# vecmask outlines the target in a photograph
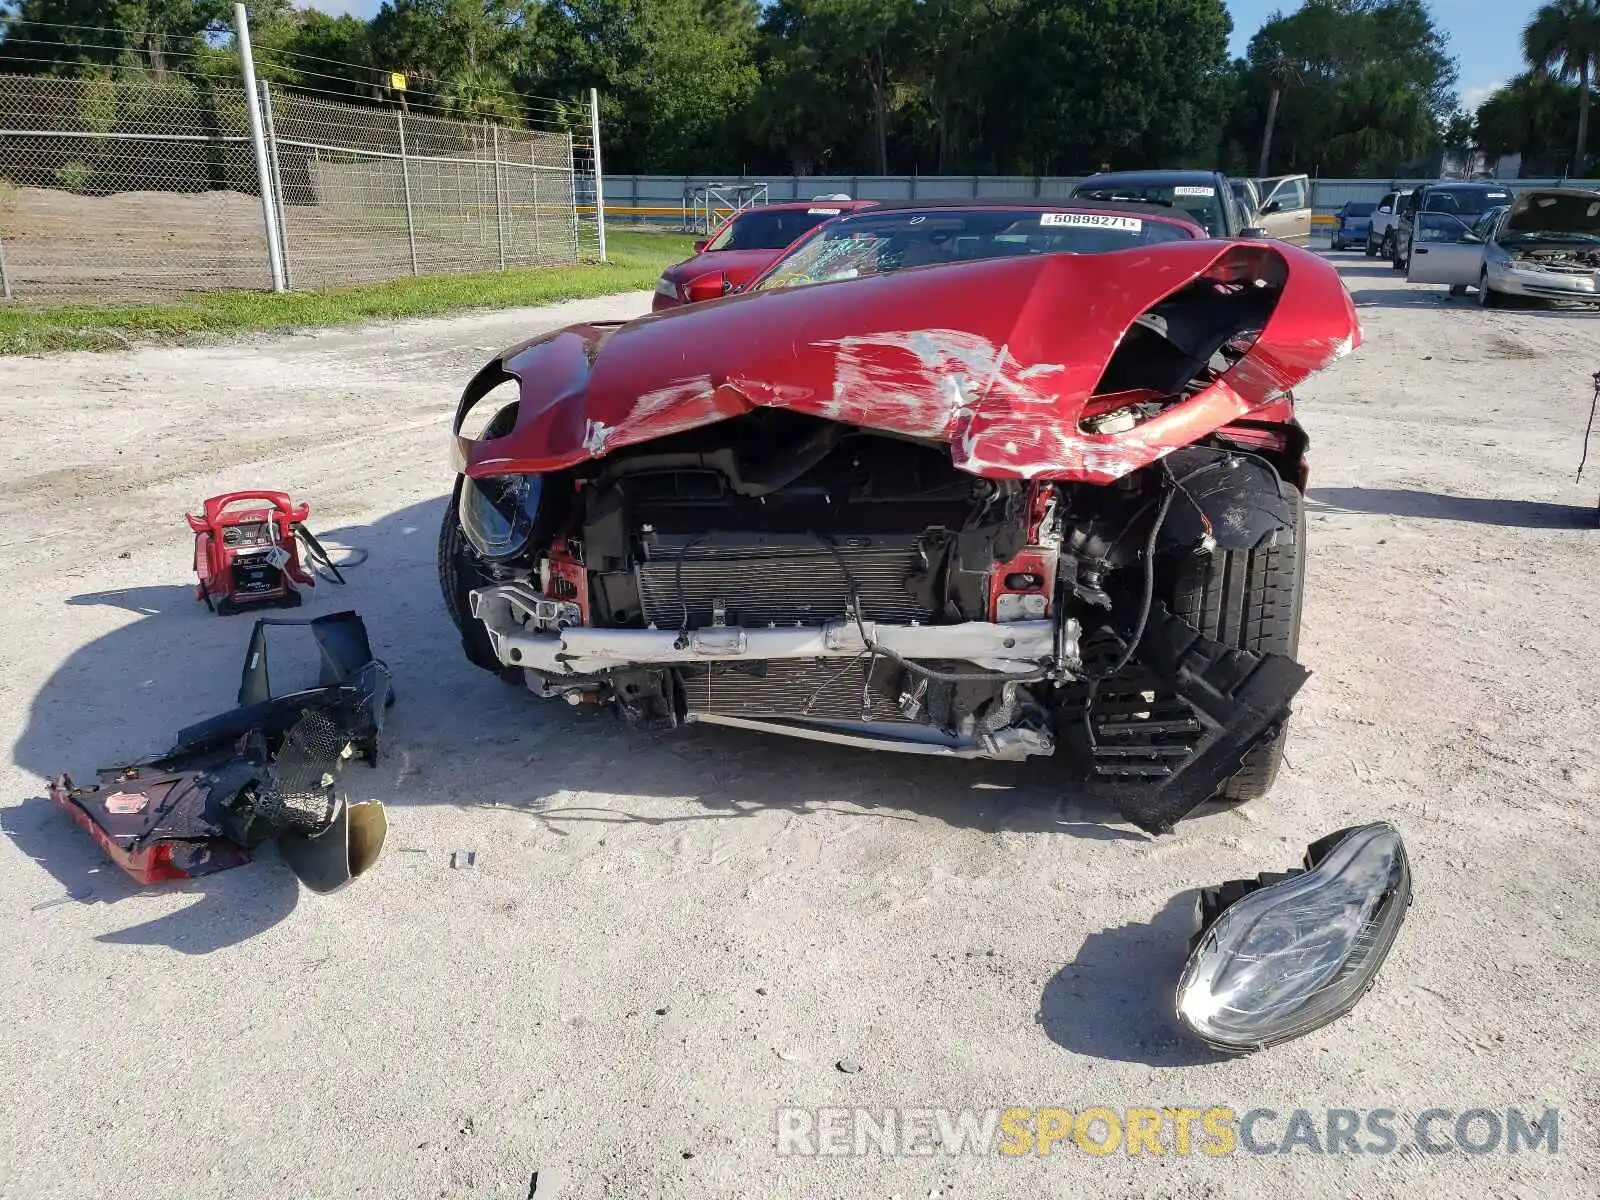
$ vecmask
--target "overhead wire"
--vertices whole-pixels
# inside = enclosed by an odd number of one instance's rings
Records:
[[[255,63],[296,75],[363,88],[387,87],[387,76],[402,72],[280,48],[255,46]],[[118,35],[128,41],[73,41],[15,34],[6,35],[0,45],[12,43],[57,47],[63,50],[95,50],[197,60],[210,57],[221,65],[227,59],[200,51],[174,47],[155,49],[137,42],[151,31],[33,21],[19,24],[25,29],[41,27]],[[562,124],[574,102],[512,90],[519,109],[533,119]],[[407,96],[404,107],[455,120],[474,118],[493,122],[504,121],[504,115],[475,107],[454,108]],[[279,80],[280,85],[335,97],[345,101],[375,98]],[[362,77],[315,71],[284,60],[292,57],[341,67]],[[222,73],[200,72],[167,66],[163,73],[215,82],[232,77]],[[61,60],[38,55],[6,55],[12,61],[51,66]]]

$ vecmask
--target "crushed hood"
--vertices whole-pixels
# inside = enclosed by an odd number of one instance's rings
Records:
[[[1358,344],[1360,331],[1351,300],[1336,270],[1320,257],[1284,244],[1195,240],[1097,255],[1044,255],[922,269],[715,300],[657,314],[617,327],[576,326],[506,351],[469,386],[455,425],[487,390],[506,378],[520,382],[520,402],[513,429],[491,440],[457,438],[458,466],[474,477],[559,470],[634,445],[770,406],[950,445],[956,467],[983,476],[1109,482],[1264,406]],[[1283,279],[1283,294],[1256,343],[1238,363],[1211,386],[1124,434],[1084,433],[1079,422],[1112,353],[1134,320],[1160,300],[1202,276],[1245,287],[1260,279]]]
[[[1537,189],[1524,192],[1517,196],[1499,228],[1499,235],[1519,233],[1586,234],[1600,236],[1600,191],[1569,189]]]

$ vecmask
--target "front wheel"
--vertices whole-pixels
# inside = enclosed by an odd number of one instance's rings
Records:
[[[1487,309],[1502,308],[1503,300],[1502,294],[1492,288],[1488,280],[1487,271],[1483,271],[1480,277],[1478,296],[1480,306]]]
[[[1292,501],[1293,526],[1279,533],[1275,543],[1249,551],[1217,552],[1197,557],[1181,569],[1174,586],[1174,612],[1198,628],[1201,633],[1231,647],[1255,653],[1276,653],[1291,657],[1297,653],[1302,612],[1305,553],[1303,496],[1291,484],[1283,483],[1284,494]],[[1218,799],[1235,803],[1259,799],[1270,791],[1283,760],[1288,728],[1287,716],[1275,735],[1254,747],[1218,794]]]
[[[1365,257],[1372,258],[1377,257],[1378,251],[1369,234],[1364,245],[1364,251]]]

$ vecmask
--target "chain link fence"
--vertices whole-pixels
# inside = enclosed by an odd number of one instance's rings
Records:
[[[176,76],[166,81],[0,76],[0,235],[11,297],[18,301],[147,297],[195,288],[242,289],[271,287],[267,249],[243,89],[203,86]]]
[[[411,276],[573,263],[598,257],[592,139],[584,108],[555,112],[538,128],[518,128],[329,100],[260,85],[268,172],[264,188],[253,158],[247,93],[239,86],[190,77],[66,79],[0,75],[0,266],[7,298],[22,303],[166,298],[191,290],[271,288],[263,192],[274,208],[289,287],[311,289]]]
[[[564,131],[530,131],[318,99],[291,93],[269,94],[268,141],[277,174],[286,265],[292,287],[312,288],[420,274],[435,274],[572,263],[579,260],[572,136]]]

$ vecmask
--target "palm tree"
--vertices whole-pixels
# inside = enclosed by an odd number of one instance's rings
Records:
[[[1536,11],[1523,33],[1523,48],[1527,60],[1536,67],[1564,79],[1576,79],[1579,87],[1579,117],[1574,172],[1581,173],[1585,165],[1591,90],[1596,66],[1600,61],[1600,0],[1551,0]]]
[[[1270,151],[1281,95],[1286,88],[1300,82],[1300,73],[1297,65],[1280,46],[1265,64],[1266,73],[1271,85],[1269,100],[1258,165],[1258,178],[1268,176]]]

